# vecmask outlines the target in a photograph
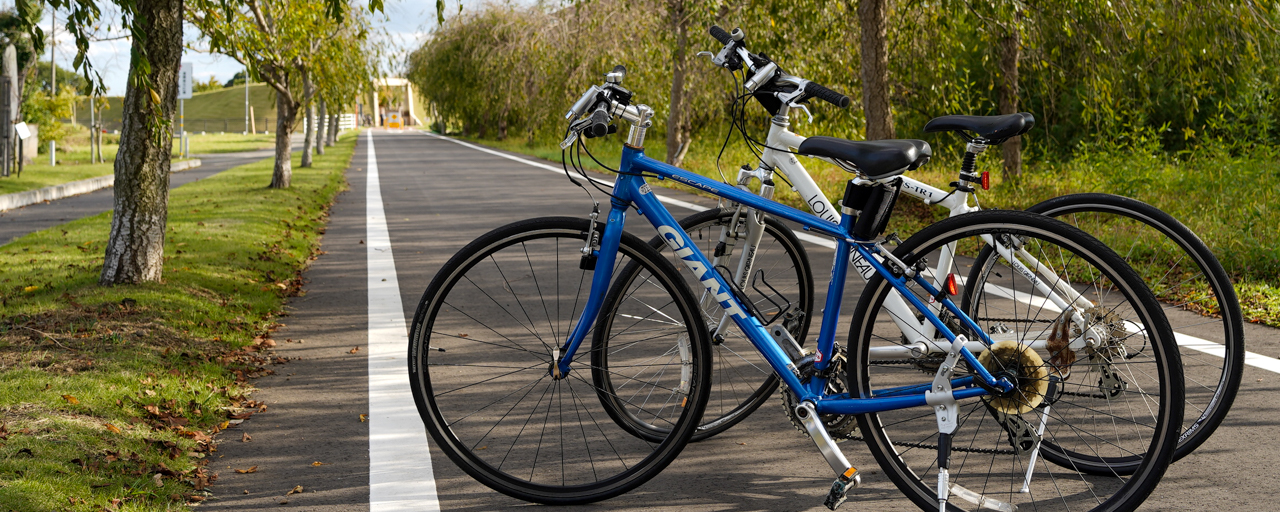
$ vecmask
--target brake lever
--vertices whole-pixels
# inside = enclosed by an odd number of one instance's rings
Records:
[[[562,150],[566,149],[572,145],[579,137],[582,131],[586,129],[592,122],[590,116],[573,122],[569,127],[569,133],[565,139],[559,144]]]
[[[812,123],[814,118],[813,115],[806,105],[797,103],[788,103],[790,108],[803,110],[807,114],[809,123]]]

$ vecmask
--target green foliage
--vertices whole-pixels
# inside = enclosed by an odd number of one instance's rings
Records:
[[[217,76],[211,76],[208,80],[203,82],[198,80],[193,80],[193,92],[196,93],[213,91],[218,90],[223,88],[223,84],[217,80]]]
[[[42,148],[47,141],[60,142],[72,132],[72,126],[62,121],[72,117],[72,105],[76,99],[76,92],[73,86],[63,85],[56,96],[44,91],[35,91],[31,93],[23,109],[24,122],[38,125],[39,130],[38,134]]]
[[[26,91],[38,90],[47,92],[50,88],[50,63],[46,61],[37,61],[34,65],[26,85]],[[56,76],[57,84],[60,90],[63,86],[69,86],[78,94],[87,95],[89,91],[86,80],[80,74],[57,65]]]

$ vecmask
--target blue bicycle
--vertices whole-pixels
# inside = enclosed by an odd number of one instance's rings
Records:
[[[622,86],[625,70],[618,68],[584,93],[569,112],[568,163],[581,159],[582,138],[608,135],[619,118],[629,124],[622,156],[604,222],[598,222],[599,204],[588,219],[559,217],[521,221],[495,229],[464,247],[441,268],[419,302],[410,333],[410,374],[416,405],[433,440],[465,472],[495,490],[520,499],[547,504],[587,503],[619,495],[644,483],[672,462],[695,433],[711,395],[716,335],[704,321],[704,305],[712,304],[733,323],[794,398],[795,413],[836,476],[824,503],[833,510],[860,479],[824,425],[824,415],[855,415],[865,440],[886,474],[921,508],[951,510],[1122,510],[1134,508],[1151,493],[1171,460],[1183,414],[1183,381],[1178,351],[1161,307],[1144,283],[1114,252],[1076,228],[1043,216],[1011,211],[985,211],[949,218],[923,230],[891,249],[882,234],[898,190],[891,184],[847,186],[838,224],[646,157],[642,148],[653,112]],[[815,350],[804,350],[783,323],[788,305],[748,301],[730,269],[710,263],[714,242],[692,238],[656,198],[648,179],[675,181],[797,225],[837,243]],[[982,260],[990,276],[1008,276],[1006,292],[980,294],[991,306],[1059,318],[1042,334],[979,327],[951,298],[961,296],[975,258],[994,243],[1000,250]],[[931,149],[923,140],[841,141],[824,150],[856,174],[882,181],[927,163]],[[873,271],[854,316],[846,349],[836,343],[842,297],[851,258]],[[651,223],[674,256],[674,263],[623,227],[632,208]],[[816,83],[800,80],[793,102],[844,97]],[[884,300],[899,296],[914,310],[910,319],[882,314]],[[1087,311],[1051,302],[1067,290],[1090,303]],[[945,347],[944,357],[921,357],[911,349],[921,342]],[[692,292],[677,269],[685,270],[699,286]],[[905,320],[924,327],[908,334],[901,326]]]

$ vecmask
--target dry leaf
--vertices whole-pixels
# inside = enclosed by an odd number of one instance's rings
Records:
[[[122,433],[121,429],[115,426],[110,423],[106,423],[105,426],[107,430],[113,433],[118,434]]]
[[[160,473],[157,473],[153,475],[152,480],[155,486],[158,487],[163,487],[162,476]]]
[[[359,418],[361,422],[366,422],[368,418],[368,415],[366,414],[361,414],[360,413]]]
[[[258,466],[253,466],[247,469],[235,469],[235,472],[238,473],[243,474],[254,473],[258,470]]]
[[[356,346],[349,351],[350,354],[355,354],[358,352],[359,348],[360,347]]]
[[[64,400],[71,404],[80,404],[79,400],[75,397],[71,395],[61,395]]]
[[[34,286],[28,286],[23,289],[24,293],[29,293],[39,289],[39,286],[38,286],[32,285]]]
[[[288,492],[287,491],[286,496],[297,493],[301,493],[303,492],[303,488],[301,485],[297,485],[292,489]]]
[[[242,435],[242,442],[249,442],[253,439],[252,438],[247,432],[243,432]]]
[[[220,430],[224,430],[228,428],[230,424],[230,422],[229,421],[225,421],[218,425],[218,429]]]
[[[311,464],[313,466],[318,466],[325,465],[327,464],[319,461],[316,461]]]

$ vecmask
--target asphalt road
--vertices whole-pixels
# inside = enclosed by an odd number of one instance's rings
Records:
[[[49,228],[74,220],[108,211],[113,208],[113,186],[92,192],[0,212],[0,246],[29,233]],[[201,160],[201,166],[190,170],[172,173],[170,177],[170,189],[209,177],[233,167],[272,157],[275,153],[270,149],[246,152],[192,155]],[[300,150],[300,145],[295,150]]]
[[[369,299],[384,287],[371,270],[370,228],[383,217],[366,212],[369,137],[363,134],[347,177],[352,188],[338,197],[322,247],[326,252],[307,272],[306,294],[292,301],[286,327],[276,334],[276,354],[294,359],[258,381],[255,399],[266,401],[269,410],[222,434],[212,469],[219,474],[212,498],[200,509],[243,510],[298,508],[305,510],[430,510],[432,504],[424,500],[399,508],[376,496],[371,508],[371,471],[379,482],[388,472],[378,435],[371,447],[370,426],[360,415],[371,413],[369,369],[379,363],[368,359],[371,338]],[[515,220],[548,215],[587,216],[592,205],[583,192],[553,172],[421,133],[373,131],[382,205],[395,264],[391,284],[397,283],[404,318],[411,318],[421,293],[439,268],[456,251],[483,232]],[[705,442],[690,445],[664,473],[627,495],[573,510],[825,510],[821,503],[833,476],[811,442],[793,429],[777,404],[769,404],[739,425]],[[1280,470],[1280,440],[1268,433],[1280,425],[1278,385],[1280,374],[1247,366],[1240,394],[1224,425],[1196,453],[1172,466],[1144,510],[1271,509],[1272,474]],[[432,448],[429,461],[440,510],[492,510],[531,506],[488,489],[457,469],[441,452]],[[862,471],[864,484],[840,510],[916,510],[880,472],[868,450],[856,441],[841,444],[850,461]],[[425,478],[424,435],[399,440],[403,455],[392,473],[421,482]],[[1274,329],[1247,325],[1248,350],[1272,357],[1280,356],[1280,334]],[[821,276],[832,252],[822,247],[808,246],[816,275]],[[682,192],[659,188],[657,193],[707,207],[714,202]],[[860,292],[851,282],[846,304]],[[678,218],[692,211],[669,207]],[[636,229],[646,239],[652,228]],[[254,473],[235,472],[256,466]],[[302,493],[286,494],[299,485]]]

